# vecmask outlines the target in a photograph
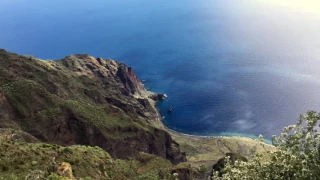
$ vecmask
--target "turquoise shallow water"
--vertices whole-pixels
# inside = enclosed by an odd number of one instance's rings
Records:
[[[91,1],[77,0],[35,0],[31,1],[21,0],[6,0],[1,2],[0,11],[0,47],[17,53],[30,54],[43,59],[59,59],[67,55],[77,53],[86,53],[96,56],[115,59],[133,67],[149,90],[168,94],[168,99],[158,104],[164,122],[169,128],[184,133],[196,135],[240,135],[250,137],[260,134],[269,137],[280,132],[283,126],[295,123],[300,113],[310,110],[319,110],[320,106],[320,19],[311,14],[306,14],[260,4],[255,1],[239,0],[143,0],[125,1],[97,0]],[[166,110],[170,105],[174,111],[169,115]]]

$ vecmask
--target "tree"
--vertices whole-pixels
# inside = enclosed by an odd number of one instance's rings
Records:
[[[311,111],[304,115],[301,115],[299,120],[296,125],[291,125],[283,129],[283,133],[281,133],[279,137],[274,135],[272,141],[273,145],[277,147],[275,151],[269,151],[268,153],[270,160],[266,162],[261,162],[261,155],[256,155],[251,161],[247,162],[236,161],[232,166],[230,162],[226,157],[227,164],[222,177],[218,177],[218,172],[214,172],[213,177],[214,180],[258,180],[262,179],[287,180],[316,180],[320,179],[320,149],[319,144],[320,140],[320,136],[317,130],[319,127],[320,114],[313,111]],[[259,139],[262,139],[261,135]]]

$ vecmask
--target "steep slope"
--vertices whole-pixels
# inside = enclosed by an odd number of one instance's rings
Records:
[[[174,164],[186,161],[185,153],[181,152],[178,145],[166,131],[153,127],[151,122],[159,120],[154,106],[155,102],[150,98],[154,94],[145,90],[133,70],[125,65],[112,60],[105,60],[87,55],[73,55],[57,61],[45,61],[0,50],[0,128],[11,128],[23,131],[43,142],[62,145],[73,145],[78,144],[83,145],[98,146],[105,150],[114,158],[126,158],[135,156],[142,152],[153,154],[168,159]]]

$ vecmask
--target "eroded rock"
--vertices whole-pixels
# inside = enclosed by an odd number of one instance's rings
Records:
[[[164,100],[167,98],[167,95],[165,94],[154,94],[149,97],[155,101],[158,101],[161,100],[159,101]]]

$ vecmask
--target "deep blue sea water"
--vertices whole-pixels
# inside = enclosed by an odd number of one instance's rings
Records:
[[[293,11],[285,8],[275,7],[248,0],[104,0],[2,0],[0,4],[0,47],[18,53],[32,55],[44,59],[60,59],[69,54],[86,53],[96,56],[113,59],[124,62],[135,69],[140,79],[145,80],[146,87],[152,91],[168,94],[168,99],[158,105],[164,122],[170,128],[180,132],[197,135],[236,135],[249,136],[262,134],[268,137],[281,132],[283,126],[295,123],[300,113],[310,110],[320,110],[320,18],[314,15]],[[170,105],[174,111],[169,115],[166,110]]]

